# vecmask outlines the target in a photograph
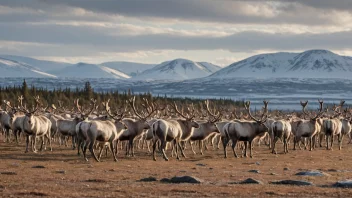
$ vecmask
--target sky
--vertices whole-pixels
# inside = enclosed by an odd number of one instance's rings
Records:
[[[339,54],[352,56],[352,0],[278,0],[274,1],[258,0],[127,0],[0,0],[0,54],[5,54],[25,56],[41,59],[74,63],[80,62],[99,63],[110,61],[126,61],[146,63],[157,63],[177,58],[184,58],[196,61],[207,61],[221,66],[225,66],[253,55],[261,53],[270,53],[283,51],[290,52],[300,52],[311,49],[327,49]]]

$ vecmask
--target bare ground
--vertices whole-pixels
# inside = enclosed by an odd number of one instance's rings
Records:
[[[120,151],[117,162],[113,162],[112,156],[106,157],[99,163],[95,162],[91,157],[88,163],[72,149],[61,146],[54,145],[53,152],[47,151],[36,153],[24,153],[24,141],[18,145],[14,143],[5,143],[0,139],[0,181],[0,197],[38,197],[42,196],[53,197],[183,197],[187,196],[198,197],[277,197],[352,197],[352,190],[348,189],[331,187],[335,182],[352,178],[352,145],[344,143],[342,152],[338,150],[336,145],[333,151],[328,151],[323,148],[318,148],[312,152],[305,150],[290,151],[289,155],[282,154],[283,148],[282,143],[277,143],[278,155],[272,155],[266,146],[255,146],[254,158],[241,158],[235,159],[228,148],[229,159],[224,159],[222,150],[212,150],[205,151],[205,155],[194,155],[187,149],[186,154],[188,158],[181,161],[171,158],[169,162],[164,161],[159,154],[156,162],[152,160],[152,156],[143,150],[136,151],[136,157],[125,157]],[[185,175],[195,176],[204,180],[202,184],[171,184],[158,181],[152,182],[139,182],[140,179],[152,176],[159,179]],[[285,179],[304,180],[314,183],[314,186],[305,187],[269,184],[268,182]],[[300,170],[320,170],[330,175],[318,177],[294,176]],[[248,184],[231,184],[248,178],[252,178],[262,181],[264,185]],[[248,170],[259,170],[261,173],[252,173]],[[44,168],[33,168],[33,166],[44,166]],[[334,169],[339,171],[328,170]]]

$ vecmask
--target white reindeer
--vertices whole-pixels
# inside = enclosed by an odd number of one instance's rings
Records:
[[[300,141],[302,137],[305,137],[309,139],[310,147],[309,151],[312,151],[313,147],[313,142],[315,138],[316,135],[320,132],[323,122],[321,118],[319,118],[322,113],[323,107],[323,101],[318,99],[320,107],[319,110],[315,117],[311,117],[310,119],[306,120],[307,119],[302,119],[293,124],[294,128],[293,132],[294,138],[294,151],[296,147],[296,144]],[[304,102],[300,101],[303,110],[302,110],[305,115],[309,115],[305,110],[306,107],[308,103],[308,101]]]
[[[238,157],[235,149],[238,141],[244,141],[245,143],[245,150],[244,154],[246,158],[247,156],[247,143],[249,143],[250,153],[250,157],[252,158],[253,157],[252,152],[252,142],[256,137],[265,133],[268,131],[268,127],[265,124],[267,117],[267,103],[265,100],[264,103],[265,105],[261,119],[262,120],[259,120],[255,118],[251,115],[250,108],[250,101],[248,101],[243,105],[245,105],[245,109],[248,111],[248,115],[255,121],[241,121],[231,122],[225,125],[224,127],[224,131],[227,137],[225,142],[224,145],[227,145],[228,142],[231,138],[232,142],[232,147],[234,154],[236,158]]]
[[[278,140],[279,138],[284,144],[284,152],[285,154],[289,152],[288,149],[288,145],[291,135],[292,131],[291,130],[291,125],[289,120],[277,120],[279,121],[274,121],[271,126],[272,138],[272,153],[275,154],[273,153],[277,154],[275,147],[276,143]]]
[[[153,141],[153,160],[156,161],[155,153],[157,141],[160,140],[160,147],[164,158],[167,162],[169,160],[166,155],[165,152],[167,142],[173,142],[176,149],[176,157],[178,160],[180,159],[178,149],[180,149],[182,156],[186,157],[180,144],[181,141],[185,141],[189,139],[192,135],[194,128],[199,128],[199,124],[193,120],[195,116],[194,113],[194,109],[188,117],[184,115],[179,111],[175,101],[172,105],[172,106],[177,114],[178,114],[185,119],[174,119],[164,120],[160,119],[153,123],[153,129],[154,136]]]
[[[46,117],[42,115],[34,115],[34,113],[38,110],[40,102],[39,101],[39,97],[38,95],[35,99],[36,104],[36,108],[32,111],[27,110],[26,108],[22,106],[19,110],[25,113],[25,117],[23,121],[23,128],[24,132],[26,135],[26,148],[25,152],[27,153],[28,152],[29,140],[30,136],[34,136],[33,137],[32,151],[36,153],[37,152],[36,145],[36,141],[37,137],[42,137],[42,142],[40,150],[42,150],[44,143],[44,137],[46,137],[48,141],[50,146],[50,150],[52,151],[51,138],[50,134],[51,124],[50,120]]]
[[[96,141],[104,144],[108,143],[110,149],[113,155],[114,161],[117,161],[117,157],[114,150],[114,141],[116,141],[125,129],[127,127],[120,121],[123,116],[124,112],[119,115],[113,115],[110,113],[109,100],[103,103],[109,116],[110,116],[115,120],[104,120],[106,121],[98,120],[93,120],[89,122],[89,128],[86,132],[86,134],[82,134],[80,135],[85,136],[86,139],[83,150],[83,155],[86,161],[89,159],[86,156],[86,150],[88,146],[92,155],[97,162],[100,162],[101,153],[102,153],[103,148],[102,146],[99,156],[99,160],[94,151],[94,146]],[[82,130],[82,123],[81,122],[78,130],[80,134]]]

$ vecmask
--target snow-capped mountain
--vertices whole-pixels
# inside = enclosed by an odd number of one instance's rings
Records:
[[[134,76],[138,75],[144,71],[152,68],[157,64],[146,64],[140,63],[117,61],[119,62],[106,62],[99,65],[101,65],[120,71],[130,76]]]
[[[3,58],[0,58],[0,77],[24,77],[43,78],[57,78],[54,75],[46,73],[35,68],[30,65],[24,63],[11,60]]]
[[[214,73],[209,77],[216,78],[248,77],[261,78],[270,78],[275,77],[279,78],[283,77],[302,78],[351,78],[352,74],[352,57],[341,56],[326,50],[309,50],[301,53],[286,53],[282,52],[278,53],[256,55],[238,62],[232,64]]]
[[[210,63],[200,62],[194,62],[190,60],[184,59],[174,59],[176,60],[168,61],[164,62],[150,69],[146,70],[139,75],[133,78],[137,80],[184,80],[189,79],[200,78],[208,76],[221,68],[217,66]]]
[[[61,62],[50,61],[44,60],[40,60],[32,58],[22,56],[8,55],[0,55],[0,58],[2,58],[15,61],[18,62],[24,63],[28,65],[30,65],[38,70],[50,73],[54,71],[62,69],[69,66],[72,66],[73,64]]]
[[[110,68],[102,65],[91,64],[83,63],[79,63],[72,66],[67,67],[59,71],[54,72],[55,75],[59,77],[70,78],[111,78],[122,79],[126,79],[130,78],[130,76],[122,72]]]

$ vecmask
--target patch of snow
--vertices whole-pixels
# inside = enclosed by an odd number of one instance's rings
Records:
[[[160,80],[162,79],[166,80],[179,81],[187,79],[192,79],[205,77],[220,69],[220,67],[207,63],[202,62],[200,63],[189,60],[183,59],[174,59],[176,60],[168,61],[164,62],[154,67],[143,72],[138,76],[134,77],[133,80]]]

